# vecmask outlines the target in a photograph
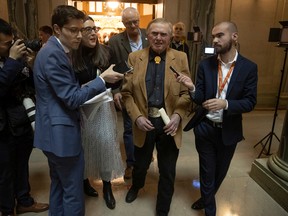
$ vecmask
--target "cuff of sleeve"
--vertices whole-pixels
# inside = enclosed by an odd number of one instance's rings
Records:
[[[104,85],[106,84],[105,80],[100,76],[98,77],[103,81]]]
[[[225,111],[226,110],[228,110],[228,100],[225,99],[226,103]]]
[[[195,87],[191,90],[189,90],[189,94],[191,98],[194,98],[195,94]]]

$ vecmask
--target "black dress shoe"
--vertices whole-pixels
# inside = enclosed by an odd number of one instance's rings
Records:
[[[16,214],[12,213],[10,214],[9,212],[8,214],[0,212],[0,216],[14,216]]]
[[[84,191],[85,194],[92,197],[98,197],[98,193],[90,184],[88,179],[84,179],[83,183]]]
[[[116,202],[112,192],[111,185],[111,183],[109,182],[103,181],[103,195],[106,205],[109,209],[114,209],[116,205]]]
[[[158,216],[168,216],[168,213],[161,212],[157,211],[156,214]]]
[[[126,196],[125,202],[126,201],[128,203],[132,203],[137,197],[139,189],[132,188],[134,187],[132,186],[129,190]]]
[[[201,198],[200,197],[197,201],[192,204],[191,208],[195,210],[200,210],[205,208],[204,204],[204,200]]]

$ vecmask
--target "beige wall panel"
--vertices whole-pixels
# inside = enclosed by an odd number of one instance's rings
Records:
[[[252,0],[240,1],[216,0],[215,22],[226,20],[234,21],[237,24],[239,32],[240,53],[249,58],[258,64],[259,75],[258,90],[258,101],[257,108],[269,107],[273,108],[276,102],[276,98],[280,81],[282,65],[283,65],[284,51],[283,53],[284,48],[275,47],[276,43],[268,42],[269,32],[271,27],[281,27],[278,21],[283,20],[287,20],[288,8],[288,1],[278,0],[273,1],[269,0],[260,0],[254,1]],[[285,88],[287,88],[287,76],[285,76],[283,85],[284,93],[285,95]],[[287,101],[281,100],[280,104],[283,109],[287,103]],[[287,68],[284,72],[287,73]]]
[[[51,1],[43,0],[38,0],[37,4],[39,13],[38,14],[38,27],[45,25],[47,25],[51,26],[51,20],[52,6]]]
[[[7,0],[0,0],[0,6],[1,4],[0,11],[0,18],[1,18],[7,21],[9,20],[8,11],[7,4]]]
[[[68,1],[66,0],[39,0],[37,1],[39,13],[38,14],[38,23],[39,27],[43,25],[51,25],[51,16],[54,9],[56,7],[59,5],[67,5]]]
[[[179,1],[171,0],[165,0],[165,9],[166,13],[164,13],[164,17],[166,18],[173,24],[180,21],[184,23],[186,27],[186,31],[190,31],[191,29],[190,19],[191,9],[191,0],[183,0]]]

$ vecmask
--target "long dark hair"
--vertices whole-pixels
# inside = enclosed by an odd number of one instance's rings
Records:
[[[85,47],[81,42],[79,49],[72,52],[72,59],[74,70],[76,73],[80,73],[87,70],[88,69],[86,64],[84,60],[87,57],[92,65],[99,68],[102,71],[109,67],[110,66],[110,62],[111,54],[108,46],[99,43],[99,41],[97,37],[96,46],[93,48],[89,48]],[[85,15],[84,22],[91,19],[94,23],[94,20],[90,17]]]

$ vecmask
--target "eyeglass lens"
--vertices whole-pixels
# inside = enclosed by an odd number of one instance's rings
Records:
[[[96,34],[98,32],[98,28],[95,26],[91,27],[87,27],[83,28],[83,32],[91,34],[89,33],[92,33],[92,29]]]

